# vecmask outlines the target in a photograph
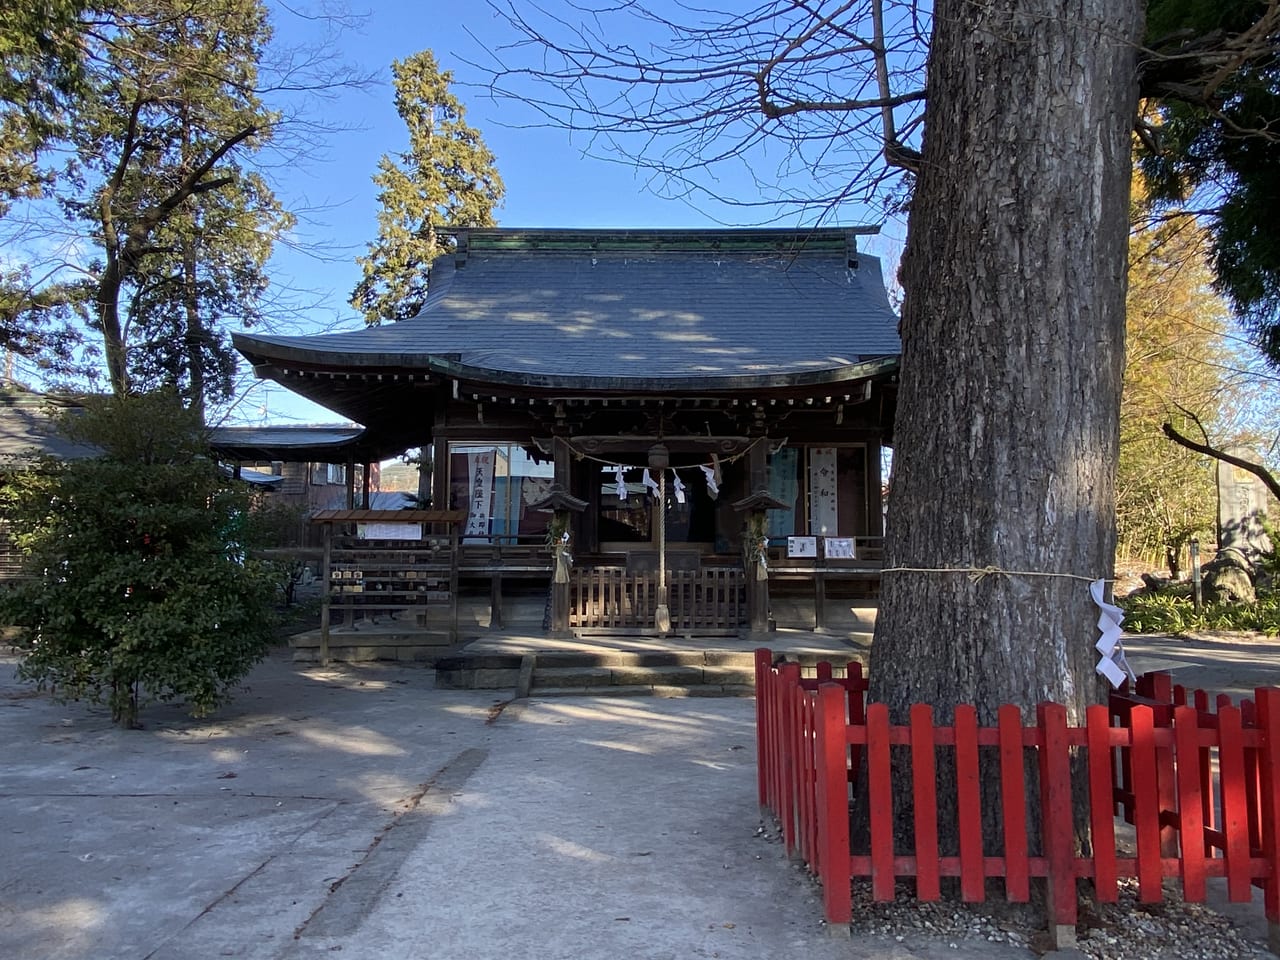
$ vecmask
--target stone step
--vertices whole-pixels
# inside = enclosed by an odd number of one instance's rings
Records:
[[[542,687],[603,686],[652,686],[656,684],[684,686],[704,683],[703,667],[678,665],[666,666],[639,666],[633,665],[616,667],[596,666],[542,667],[540,657],[533,670],[532,689],[536,690]]]
[[[716,665],[734,666],[754,670],[754,652],[750,650],[657,651],[603,650],[599,651],[548,651],[538,653],[538,667],[585,667],[589,666],[622,667],[636,666],[647,667]]]
[[[711,696],[750,695],[754,688],[754,651],[717,649],[674,651],[616,650],[561,650],[537,652],[530,675],[521,681],[522,653],[481,651],[475,653],[450,651],[435,658],[438,686],[459,689],[493,689],[519,687],[523,681],[531,696],[565,695],[574,690],[580,695],[619,694],[655,694],[669,696],[707,695]],[[819,656],[789,654],[789,659],[816,662]],[[687,692],[663,693],[658,691],[690,691],[706,687],[702,695]]]
[[[755,693],[754,685],[738,684],[719,685],[715,684],[698,684],[686,686],[672,685],[633,685],[534,688],[529,695],[534,698],[547,698],[565,696],[599,696],[616,697],[655,696],[669,698],[696,697],[753,697]]]

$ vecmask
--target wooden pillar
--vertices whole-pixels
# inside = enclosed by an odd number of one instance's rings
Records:
[[[355,466],[354,461],[348,461],[345,465],[346,497],[346,507],[348,510],[355,509]]]
[[[747,461],[748,469],[748,493],[754,493],[768,490],[769,486],[768,463],[767,459],[770,441],[767,437],[759,437],[749,449]]]
[[[814,626],[814,632],[825,632],[826,628],[825,617],[826,593],[826,586],[825,573],[820,569],[814,569],[814,601],[815,605]],[[825,557],[821,562],[825,564]]]
[[[371,480],[371,463],[365,462],[362,469],[362,508],[366,510],[370,508],[371,498],[370,486]]]
[[[884,534],[882,493],[883,479],[881,471],[881,445],[877,439],[866,444],[866,473],[868,512],[867,523],[867,535],[873,537],[882,537]]]
[[[759,579],[754,563],[749,566],[746,572],[747,597],[749,616],[749,628],[752,633],[764,633],[768,631],[769,609],[770,604],[769,593],[769,583],[767,578]]]
[[[550,627],[552,636],[564,637],[569,635],[570,591],[570,584],[567,579],[558,582],[553,572],[551,587],[551,612]],[[562,437],[554,437],[553,444],[554,484],[559,484],[565,492],[572,492],[572,467],[571,452],[568,444]],[[566,510],[564,517],[566,523],[572,523]]]
[[[489,629],[500,629],[504,628],[502,577],[501,561],[499,556],[491,573],[490,621]]]
[[[770,606],[769,591],[769,582],[767,578],[759,579],[753,563],[746,571],[747,596],[751,633],[767,633]],[[748,495],[765,494],[769,488],[768,461],[769,439],[761,436],[749,449],[747,459]],[[765,511],[759,510],[747,514],[747,530],[758,529],[767,535],[767,515]],[[755,544],[749,544],[754,550]]]
[[[332,584],[331,575],[332,523],[323,523],[323,554],[321,576],[322,593],[320,619],[320,641],[319,658],[321,665],[327,665],[329,661],[331,602]]]
[[[596,553],[600,551],[599,519],[601,491],[600,463],[593,460],[583,460],[576,463],[572,472],[577,478],[576,488],[587,502],[586,508],[579,516],[577,535],[577,549],[583,553]]]
[[[438,433],[433,437],[432,448],[432,466],[431,489],[432,509],[447,510],[451,508],[449,486],[449,459],[447,438]]]

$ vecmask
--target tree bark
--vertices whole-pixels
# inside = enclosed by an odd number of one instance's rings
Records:
[[[913,702],[933,704],[938,722],[950,722],[955,703],[973,703],[983,724],[994,724],[999,705],[1058,701],[1075,721],[1099,694],[1094,667],[1097,614],[1085,580],[1111,576],[1114,560],[1114,482],[1123,358],[1130,131],[1136,107],[1136,52],[1142,24],[1141,0],[938,0],[934,16],[922,163],[912,203],[903,265],[902,360],[882,597],[871,661],[871,698],[889,704],[895,723],[903,723]],[[1005,572],[976,577],[948,569],[989,567]]]

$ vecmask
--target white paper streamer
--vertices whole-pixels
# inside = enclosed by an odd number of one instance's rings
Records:
[[[679,477],[678,473],[672,470],[673,476],[673,490],[677,503],[684,505],[686,501],[685,486]]]
[[[620,465],[614,466],[615,474],[615,493],[619,501],[625,501],[627,498],[627,489],[624,477],[624,467]]]
[[[644,468],[642,478],[642,485],[650,490],[655,497],[659,495],[659,484],[652,477],[649,468]]]
[[[1102,656],[1095,669],[1109,681],[1117,689],[1127,678],[1136,683],[1136,677],[1126,659],[1121,641],[1124,613],[1119,607],[1104,600],[1105,580],[1099,579],[1090,584],[1090,596],[1101,611],[1097,624],[1100,635],[1094,646]]]
[[[710,466],[703,465],[700,468],[704,474],[706,479],[707,492],[712,499],[718,498],[719,488],[716,475],[716,469]]]

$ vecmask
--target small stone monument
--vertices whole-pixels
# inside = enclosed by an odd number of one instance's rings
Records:
[[[1206,596],[1210,601],[1248,603],[1255,599],[1254,581],[1259,557],[1272,547],[1261,522],[1267,515],[1268,491],[1264,483],[1251,472],[1222,461],[1217,462],[1218,502],[1218,551],[1216,556],[1204,569],[1204,583]],[[1243,459],[1254,460],[1257,456],[1251,449],[1235,447],[1226,452]]]
[[[1217,462],[1218,502],[1218,551],[1230,549],[1240,551],[1252,567],[1261,554],[1270,550],[1272,546],[1261,524],[1267,515],[1269,492],[1263,481],[1251,472],[1222,461]],[[1226,450],[1232,455],[1252,461],[1258,459],[1255,451],[1240,446]]]

